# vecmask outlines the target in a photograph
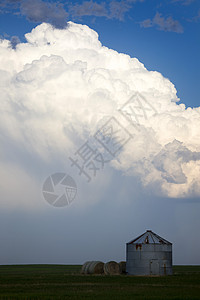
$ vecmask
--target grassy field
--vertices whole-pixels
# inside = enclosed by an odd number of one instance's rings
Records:
[[[80,275],[81,266],[77,265],[18,265],[14,266],[0,266],[0,299],[95,299],[110,299],[108,300],[117,299],[186,299],[190,300],[195,299],[200,299],[200,266],[174,266],[174,275],[163,277],[141,277],[122,275],[115,276],[93,275]]]

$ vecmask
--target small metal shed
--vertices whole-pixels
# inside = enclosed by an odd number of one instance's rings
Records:
[[[172,275],[172,243],[171,243],[153,232],[151,230],[147,230],[147,231],[138,237],[131,241],[126,244],[126,270],[127,274],[132,275]]]

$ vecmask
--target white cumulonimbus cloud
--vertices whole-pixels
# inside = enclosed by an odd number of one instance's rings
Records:
[[[200,108],[185,108],[184,104],[177,104],[178,99],[174,85],[159,73],[154,71],[149,71],[136,59],[103,46],[98,39],[98,34],[87,26],[69,22],[65,29],[56,29],[49,24],[44,23],[33,29],[31,33],[26,34],[27,43],[18,43],[13,50],[8,40],[1,40],[0,47],[1,99],[1,115],[0,124],[1,148],[0,152],[4,162],[0,165],[5,169],[10,156],[14,156],[10,148],[17,154],[20,165],[23,169],[23,154],[28,154],[46,164],[56,157],[67,157],[75,152],[80,145],[94,134],[103,120],[113,116],[123,127],[131,133],[132,137],[122,149],[118,156],[112,158],[111,166],[130,176],[138,176],[145,187],[151,189],[157,194],[166,195],[170,197],[187,197],[200,195],[200,132]],[[132,108],[125,105],[130,98],[139,100],[132,102]],[[138,107],[139,102],[146,108]],[[12,162],[9,161],[9,170]]]

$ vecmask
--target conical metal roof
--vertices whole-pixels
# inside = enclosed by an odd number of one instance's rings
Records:
[[[127,243],[128,244],[167,244],[169,245],[173,243],[171,243],[163,238],[156,234],[150,230],[147,230],[147,231],[133,240]]]

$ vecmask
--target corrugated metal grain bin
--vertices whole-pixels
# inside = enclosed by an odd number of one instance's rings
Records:
[[[132,275],[172,275],[172,243],[166,240],[149,230],[146,231],[146,232],[135,239],[126,244],[126,270],[127,274]]]

